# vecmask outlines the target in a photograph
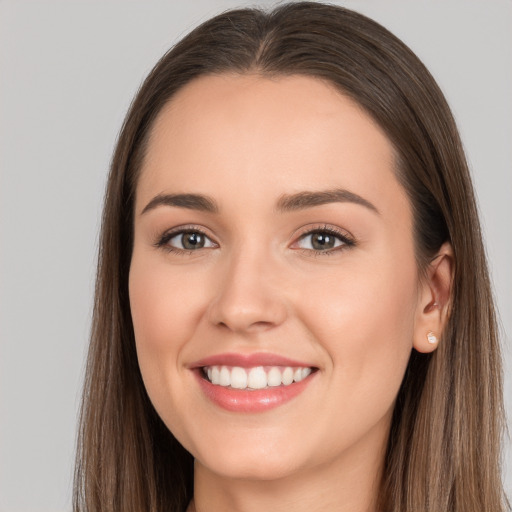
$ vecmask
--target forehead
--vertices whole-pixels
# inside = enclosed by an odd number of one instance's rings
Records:
[[[342,187],[359,194],[375,198],[386,193],[391,201],[404,194],[394,175],[394,153],[392,145],[383,131],[357,104],[330,84],[315,78],[300,76],[291,76],[271,78],[259,75],[239,75],[223,74],[202,77],[193,81],[178,92],[159,114],[152,129],[137,191],[137,199],[168,191],[228,195],[232,192],[246,197],[274,198],[283,193]]]

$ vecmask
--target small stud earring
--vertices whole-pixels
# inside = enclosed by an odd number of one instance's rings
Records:
[[[429,331],[427,334],[427,339],[430,344],[436,344],[438,341],[437,337],[435,335],[432,331]]]

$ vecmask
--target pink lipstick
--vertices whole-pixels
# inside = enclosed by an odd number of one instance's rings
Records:
[[[262,412],[279,406],[293,399],[305,390],[312,381],[316,372],[317,368],[305,362],[298,361],[273,354],[265,353],[246,354],[226,353],[205,358],[190,365],[204,394],[214,403],[224,409],[235,412]]]

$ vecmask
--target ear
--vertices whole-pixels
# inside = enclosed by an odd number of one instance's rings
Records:
[[[413,346],[418,352],[427,353],[434,351],[441,341],[441,336],[450,314],[452,295],[452,288],[454,268],[455,264],[453,250],[450,243],[446,242],[441,247],[436,256],[432,259],[420,284],[418,302],[414,332]]]

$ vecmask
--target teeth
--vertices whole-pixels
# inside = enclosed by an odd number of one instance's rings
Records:
[[[267,385],[273,387],[280,386],[282,381],[281,371],[276,367],[272,367],[268,373],[267,378]]]
[[[301,369],[301,380],[306,378],[306,377],[310,375],[311,371],[311,368],[307,367]]]
[[[308,367],[297,367],[299,368],[273,366],[274,367],[265,367],[261,366],[250,368],[219,366],[203,367],[203,372],[208,379],[213,384],[228,387],[230,386],[235,389],[262,389],[268,387],[287,386],[295,382],[299,382],[304,379],[311,373],[312,369]]]
[[[254,367],[249,372],[247,386],[253,389],[264,389],[267,385],[267,375],[263,367]]]
[[[284,385],[288,385],[292,383],[293,381],[293,375],[294,373],[292,368],[290,367],[286,367],[282,374],[282,384]]]
[[[220,369],[219,384],[222,386],[229,386],[231,381],[230,371],[227,367],[223,367]]]
[[[247,386],[248,377],[246,371],[242,368],[238,367],[234,367],[231,371],[231,387],[238,389],[245,389]]]

